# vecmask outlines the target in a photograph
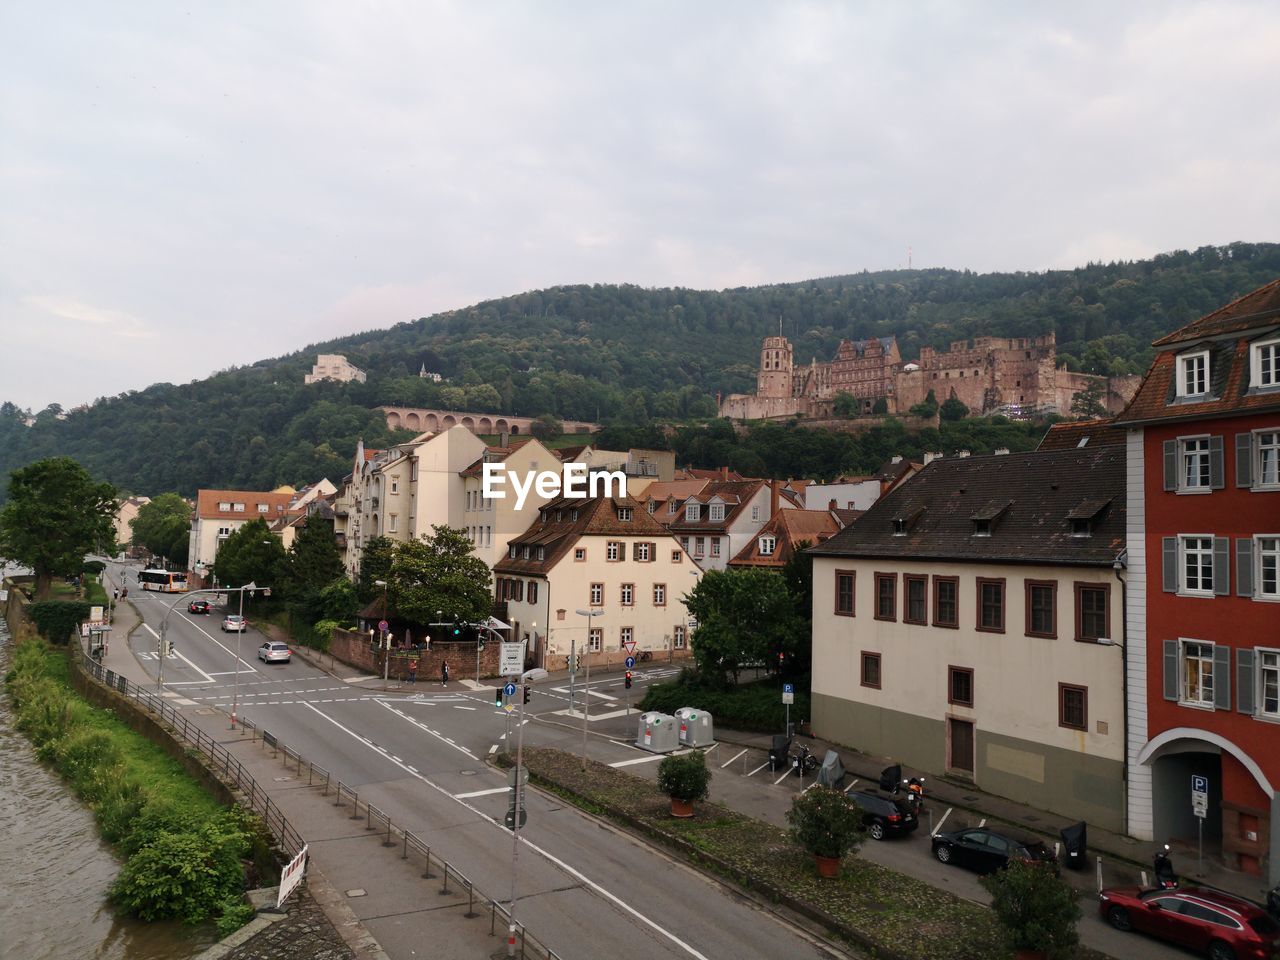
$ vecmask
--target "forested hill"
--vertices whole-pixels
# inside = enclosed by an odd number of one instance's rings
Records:
[[[107,399],[59,420],[55,407],[43,412],[29,429],[11,403],[0,407],[0,475],[41,456],[68,453],[97,475],[141,495],[176,490],[191,496],[198,487],[264,488],[345,474],[358,436],[374,447],[392,440],[373,406],[387,402],[640,424],[651,418],[688,418],[714,414],[714,393],[752,390],[761,338],[783,328],[795,345],[796,362],[830,358],[840,339],[895,335],[905,360],[917,357],[919,348],[982,335],[1025,336],[1056,332],[1060,358],[1074,368],[1101,373],[1144,372],[1151,340],[1280,275],[1280,244],[1237,243],[1132,262],[1097,264],[1059,272],[982,274],[941,269],[865,273],[786,284],[716,291],[597,285],[558,287],[527,293],[320,344],[182,386],[163,384]],[[370,374],[367,384],[302,384],[318,352],[342,353]],[[415,377],[422,364],[448,378],[441,385]]]

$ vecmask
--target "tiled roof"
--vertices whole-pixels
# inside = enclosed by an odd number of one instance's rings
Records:
[[[854,509],[834,508],[830,512],[834,514],[839,521],[842,527],[848,525],[864,515],[866,511]]]
[[[873,476],[883,482],[892,483],[898,480],[906,473],[912,469],[913,464],[905,458],[897,462],[889,461],[879,468]],[[918,468],[918,464],[914,465]]]
[[[651,537],[657,539],[670,537],[669,532],[649,515],[644,504],[628,497],[560,498],[549,502],[539,511],[539,518],[526,531],[508,543],[517,550],[517,557],[504,556],[494,567],[495,573],[530,575],[544,575],[564,557],[578,540],[586,536]],[[631,510],[631,520],[619,520],[619,508]],[[522,548],[527,545],[533,548],[531,559],[523,559]],[[543,560],[536,560],[536,547],[543,547]]]
[[[285,493],[202,489],[198,491],[196,514],[198,518],[211,519],[251,520],[260,517],[270,522],[285,513],[293,496],[293,492]],[[245,509],[239,511],[218,509],[220,503],[243,504]],[[259,511],[259,505],[266,505],[267,511]]]
[[[671,519],[670,530],[682,533],[703,533],[726,530],[735,521],[747,504],[766,484],[764,480],[710,481],[695,497],[703,505],[698,522],[685,519],[685,507]],[[717,497],[726,504],[724,520],[710,521],[707,503]]]
[[[1258,327],[1280,323],[1280,278],[1231,302],[1217,310],[1155,341],[1152,345],[1158,348],[1221,335],[1247,331]]]
[[[1251,377],[1249,339],[1241,338],[1234,341],[1207,344],[1210,351],[1210,396],[1201,401],[1175,400],[1175,362],[1178,354],[1170,349],[1157,354],[1137,393],[1123,412],[1116,417],[1116,424],[1169,420],[1182,420],[1257,412],[1280,409],[1280,389],[1252,390],[1249,381]]]
[[[806,542],[812,545],[822,543],[838,531],[844,525],[831,511],[817,510],[788,509],[781,510],[761,528],[729,562],[729,566],[783,567],[794,554],[796,546]],[[774,536],[776,544],[773,553],[769,555],[762,555],[759,550],[759,539],[768,536]]]
[[[876,557],[994,563],[1040,563],[1062,565],[1111,565],[1125,546],[1124,485],[1125,448],[1117,445],[1089,446],[1081,449],[935,460],[872,506],[856,521],[810,552],[822,556]],[[1089,537],[1074,537],[1070,513],[1079,511],[1087,500],[1107,502],[1094,519]],[[990,518],[990,536],[975,536],[976,518]],[[894,533],[901,520],[904,534]]]
[[[1123,444],[1125,440],[1123,431],[1115,428],[1114,420],[1109,418],[1060,423],[1052,424],[1036,449],[1042,451],[1069,449],[1086,446],[1095,446],[1113,444]]]

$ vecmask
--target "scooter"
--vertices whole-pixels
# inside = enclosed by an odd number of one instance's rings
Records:
[[[1170,845],[1165,844],[1161,850],[1157,850],[1153,859],[1154,876],[1156,888],[1164,890],[1175,889],[1179,888],[1179,879],[1174,870],[1172,862],[1169,856]]]
[[[792,767],[798,776],[802,777],[813,774],[818,768],[820,764],[819,758],[812,755],[807,744],[800,746],[798,752],[792,755]]]
[[[923,807],[924,793],[924,777],[912,777],[902,782],[906,788],[906,799],[908,803],[915,812],[919,814]]]

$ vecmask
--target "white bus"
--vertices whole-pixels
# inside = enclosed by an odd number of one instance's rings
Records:
[[[159,569],[149,569],[138,572],[137,577],[138,583],[143,590],[173,593],[188,592],[187,577],[185,572],[170,571]]]

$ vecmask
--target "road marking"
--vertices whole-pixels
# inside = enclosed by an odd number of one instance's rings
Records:
[[[859,779],[855,778],[844,791],[847,795],[859,782]]]
[[[346,678],[338,678],[344,682],[350,684],[365,682],[366,681],[380,679],[375,675],[363,675],[361,676]]]
[[[491,755],[497,752],[499,748],[499,744],[494,744],[490,747],[489,754]]]
[[[748,751],[745,747],[744,749],[722,764],[721,765],[721,769],[726,768],[730,764],[742,756]]]
[[[979,828],[985,827],[986,821],[987,823],[986,818],[982,818],[984,819],[981,819],[979,824]]]
[[[659,755],[655,755],[614,762],[609,764],[610,767],[622,767],[657,761],[663,759],[663,755]]]
[[[781,775],[776,781],[775,779],[775,785],[780,784],[785,778],[791,774],[791,770],[789,769]]]
[[[393,708],[384,701],[375,699],[374,702],[434,737],[460,751],[473,759],[479,759],[466,748],[457,744],[428,727],[417,720]],[[307,701],[300,701],[310,708],[315,710]],[[314,711],[324,716],[319,710]]]
[[[936,837],[941,830],[942,826],[952,811],[953,808],[949,807],[944,814],[935,827],[931,835]]]
[[[589,721],[594,722],[606,720],[628,715],[637,712],[634,708],[589,715]],[[567,716],[579,720],[584,716],[581,710],[561,710],[559,711],[554,711],[555,714]]]
[[[690,955],[698,960],[710,960],[705,955],[650,918],[629,905],[625,901],[545,849],[531,842],[524,836],[519,836],[519,841],[538,854],[573,877],[640,923],[650,928]],[[506,828],[471,804],[456,797],[440,786],[406,765],[396,764],[439,793],[452,799],[487,822],[506,833]],[[353,737],[368,743],[367,739],[310,705],[304,704],[316,713]],[[373,748],[386,757],[386,752],[374,746]]]
[[[477,708],[469,706],[455,705],[452,707],[455,709],[460,709],[470,711],[475,711]]]
[[[487,789],[453,795],[455,799],[466,799],[508,792],[509,788],[505,786],[501,787]]]
[[[746,776],[750,777],[754,775],[762,770],[770,763],[766,761]]]

